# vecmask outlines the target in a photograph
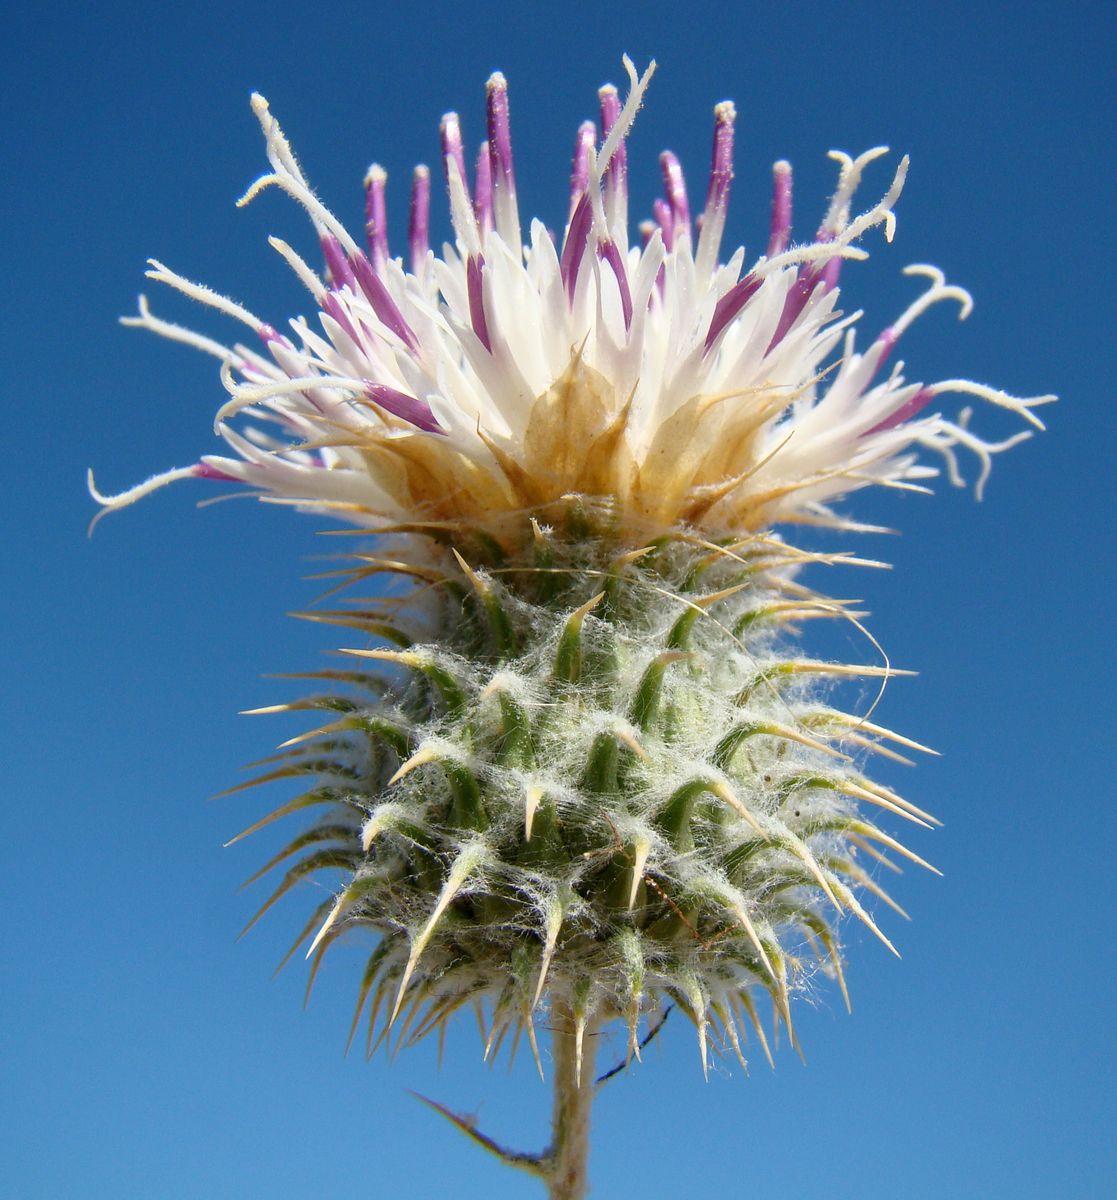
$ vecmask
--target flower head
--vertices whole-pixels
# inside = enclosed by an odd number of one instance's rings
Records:
[[[910,322],[938,300],[954,300],[967,315],[971,298],[931,266],[906,269],[929,282],[924,293],[862,352],[855,349],[856,314],[839,310],[839,274],[845,262],[866,257],[859,240],[878,225],[890,241],[908,162],[903,158],[882,198],[855,217],[853,205],[865,168],[887,151],[831,155],[840,164],[836,190],[813,239],[792,240],[790,165],[774,165],[771,235],[765,253],[748,266],[744,249],[722,252],[733,173],[734,107],[727,101],[716,106],[711,167],[702,215],[694,221],[681,165],[669,151],[660,156],[665,196],[632,241],[628,222],[626,136],[640,106],[652,67],[640,78],[626,59],[631,88],[624,105],[611,85],[600,89],[600,129],[585,123],[576,134],[565,233],[558,240],[539,219],[520,226],[505,78],[493,74],[487,89],[488,137],[477,158],[471,188],[458,115],[441,120],[442,159],[455,240],[437,255],[429,246],[430,171],[419,165],[413,175],[406,257],[390,255],[385,200],[385,172],[374,164],[366,179],[366,239],[363,248],[313,193],[265,99],[253,96],[271,167],[239,203],[274,185],[294,197],[311,217],[326,265],[317,271],[281,239],[270,240],[309,290],[319,310],[312,321],[296,317],[285,334],[239,305],[153,261],[147,275],[246,324],[262,345],[225,345],[154,317],[144,298],[130,322],[214,354],[229,396],[214,424],[231,451],[158,476],[102,503],[117,508],[172,480],[190,476],[239,481],[262,494],[373,529],[412,519],[476,525],[576,494],[605,501],[639,537],[685,525],[718,533],[757,530],[782,521],[836,523],[831,502],[869,484],[911,488],[936,473],[920,452],[937,450],[957,481],[956,446],[978,454],[983,483],[991,456],[1026,434],[993,444],[935,410],[943,393],[975,394],[1042,427],[1032,408],[1052,398],[1019,399],[970,381],[908,382],[892,352]],[[268,423],[237,430],[238,415]]]
[[[775,164],[770,241],[759,258],[722,250],[733,176],[734,106],[716,105],[711,167],[701,217],[695,220],[679,160],[661,155],[664,197],[630,240],[626,139],[649,82],[626,61],[630,91],[600,90],[600,123],[577,130],[563,237],[536,220],[521,226],[504,77],[488,80],[488,138],[470,171],[456,114],[442,118],[442,159],[455,240],[436,254],[429,244],[431,172],[415,168],[405,257],[389,249],[384,170],[368,170],[363,247],[315,196],[264,99],[253,97],[271,167],[241,202],[275,185],[311,215],[324,265],[316,270],[283,240],[270,241],[309,290],[319,311],[284,331],[153,260],[149,276],[247,325],[260,345],[223,344],[152,315],[144,298],[134,323],[216,356],[229,397],[215,418],[228,449],[100,502],[116,509],[177,478],[243,482],[261,496],[395,537],[393,554],[354,553],[344,581],[405,577],[414,588],[304,615],[346,627],[350,670],[312,672],[327,690],[281,708],[325,712],[327,724],[289,741],[263,780],[310,778],[310,788],[246,830],[295,813],[321,814],[258,874],[285,863],[284,879],[261,910],[320,870],[342,877],[296,939],[316,961],[350,929],[378,935],[360,985],[353,1031],[368,1007],[368,1046],[394,1026],[401,1041],[441,1028],[468,1001],[490,1006],[486,1055],[514,1028],[535,1046],[534,1013],[546,1002],[557,1048],[555,1143],[547,1154],[513,1159],[551,1181],[553,1197],[583,1194],[565,1183],[583,1166],[591,1029],[619,1018],[638,1057],[638,1025],[672,1002],[694,1021],[704,1066],[711,1043],[743,1055],[739,1026],[768,1047],[753,995],[766,993],[793,1042],[790,997],[820,971],[844,985],[836,918],[849,913],[892,947],[859,898],[867,892],[894,906],[870,872],[893,855],[928,865],[877,824],[878,814],[929,829],[931,815],[865,775],[864,759],[923,747],[833,703],[831,684],[897,674],[890,666],[823,662],[799,649],[800,626],[818,618],[859,622],[851,601],[825,599],[798,580],[802,565],[830,559],[791,548],[773,529],[791,522],[861,529],[832,505],[863,486],[922,488],[936,451],[958,483],[957,448],[977,454],[983,483],[993,455],[1029,433],[990,443],[938,409],[947,392],[980,397],[1041,428],[1033,409],[1053,397],[1020,398],[961,379],[909,383],[894,352],[908,325],[941,299],[970,310],[970,297],[931,266],[909,266],[924,292],[862,351],[854,344],[858,313],[839,309],[839,273],[877,226],[891,240],[906,158],[879,200],[854,215],[863,173],[885,150],[836,155],[838,186],[812,238],[793,239],[791,167]]]

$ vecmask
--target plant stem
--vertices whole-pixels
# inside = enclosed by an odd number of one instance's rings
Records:
[[[588,1194],[588,1165],[590,1114],[594,1091],[594,1062],[596,1047],[596,1023],[586,1025],[582,1039],[580,1071],[575,1015],[568,1003],[556,1001],[552,1009],[553,1043],[554,1097],[552,1125],[552,1143],[546,1155],[546,1178],[550,1200],[582,1200]]]

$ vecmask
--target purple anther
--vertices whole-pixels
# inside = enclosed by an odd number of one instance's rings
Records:
[[[476,335],[488,352],[492,352],[485,311],[483,291],[483,279],[484,259],[479,255],[469,257],[467,264],[467,287],[470,316],[473,329]]]
[[[513,195],[515,191],[510,130],[507,83],[501,72],[495,72],[487,82],[487,105],[488,139],[494,189],[499,192],[506,189]]]
[[[403,316],[383,281],[378,276],[366,256],[358,252],[349,259],[360,288],[364,293],[381,323],[397,335],[413,353],[418,353],[418,340]]]
[[[864,432],[861,436],[867,436],[892,429],[904,423],[920,412],[931,400],[935,394],[932,386],[921,388],[908,400],[882,421]]]
[[[429,169],[423,165],[417,165],[414,170],[411,190],[409,212],[409,244],[412,272],[417,275],[421,269],[429,249],[430,179]]]
[[[332,285],[335,289],[348,285],[351,289],[356,290],[356,279],[342,247],[337,238],[331,234],[323,234],[320,243]]]
[[[331,291],[326,293],[322,301],[322,311],[330,316],[356,345],[360,345],[361,340],[335,293]]]
[[[660,229],[664,246],[666,252],[670,253],[674,245],[674,224],[671,207],[665,199],[658,198],[652,203],[653,214],[656,223]]]
[[[812,273],[815,282],[822,282],[827,292],[837,287],[839,281],[843,260],[839,254],[835,254],[820,267],[815,269]],[[821,243],[831,241],[833,237],[829,234],[820,234],[816,240]]]
[[[192,468],[192,475],[197,478],[223,482],[242,482],[234,476],[214,467],[203,460]]]
[[[373,401],[388,412],[426,432],[441,432],[441,427],[435,418],[432,410],[426,403],[414,397],[383,384],[365,380],[366,395]]]
[[[796,280],[786,297],[784,306],[774,335],[765,353],[769,353],[784,337],[805,308],[816,287],[820,285],[825,293],[837,288],[842,262],[841,254],[836,252],[832,257],[824,261],[820,267],[817,263],[804,263],[799,266]],[[815,245],[823,245],[832,241],[834,236],[822,227],[816,236]]]
[[[819,282],[819,275],[813,270],[801,271],[788,293],[775,332],[765,352],[766,356],[781,342],[805,308],[815,287]]]
[[[633,306],[629,282],[625,264],[616,243],[610,239],[601,243],[598,250],[600,256],[611,268],[618,284],[622,306],[622,310],[626,331],[630,329],[633,312]]]
[[[607,203],[614,193],[623,198],[627,189],[627,151],[625,141],[621,139],[607,167],[604,181]],[[608,138],[622,111],[622,107],[616,87],[610,83],[599,89],[600,115],[603,141]]]
[[[449,163],[452,159],[456,164],[463,187],[468,197],[469,189],[459,119],[457,113],[449,112],[442,117],[440,129],[443,163],[448,184],[450,176]]]
[[[476,162],[474,212],[480,230],[484,233],[493,228],[493,195],[491,162],[487,144],[482,144]]]
[[[372,164],[365,178],[365,218],[367,242],[370,259],[375,270],[380,274],[389,257],[387,230],[386,201],[386,172],[378,164]]]
[[[579,126],[572,159],[570,186],[570,202],[568,219],[572,219],[579,202],[588,189],[588,159],[590,150],[596,143],[596,129],[592,122],[586,121]]]
[[[721,209],[727,205],[733,172],[733,152],[735,108],[732,102],[726,101],[715,106],[715,119],[710,178],[706,203],[706,213]]]
[[[574,298],[578,274],[588,241],[593,219],[592,208],[588,194],[583,193],[569,222],[560,262],[560,268],[568,299],[571,303]]]
[[[898,336],[892,327],[886,327],[877,338],[873,346],[880,346],[881,350],[873,372],[874,376],[886,362],[898,341]]]
[[[740,313],[761,285],[762,279],[750,273],[740,280],[720,298],[716,305],[705,341],[704,349],[707,353],[723,331]]]
[[[827,291],[832,290],[838,286],[843,261],[840,256],[835,256],[826,263],[819,273],[819,279],[825,286]]]
[[[663,151],[660,156],[660,161],[668,202],[670,206],[672,222],[676,236],[681,232],[685,232],[689,238],[691,231],[691,223],[690,210],[682,168],[677,157],[670,151]]]
[[[766,253],[769,259],[785,251],[789,240],[792,217],[792,168],[788,162],[781,160],[773,165],[773,185],[770,236]]]
[[[272,326],[266,323],[261,323],[257,331],[259,336],[266,346],[275,341],[285,345],[287,340]]]

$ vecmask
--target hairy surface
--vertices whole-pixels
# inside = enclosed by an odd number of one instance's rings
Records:
[[[295,859],[264,909],[301,880],[323,871],[341,876],[335,896],[320,906],[301,933],[316,961],[348,931],[370,930],[377,938],[360,985],[354,1029],[367,1010],[368,1048],[395,1023],[401,1040],[418,1040],[470,1001],[486,1004],[490,1054],[512,1029],[530,1034],[540,1005],[566,1005],[579,1025],[620,1017],[637,1054],[641,1024],[672,1000],[694,1020],[704,1065],[710,1041],[741,1054],[742,1018],[766,1044],[756,1000],[764,995],[791,1032],[791,996],[820,969],[844,986],[836,921],[851,913],[891,946],[857,897],[864,888],[883,894],[868,872],[885,848],[922,863],[874,822],[881,811],[926,826],[933,818],[863,776],[857,761],[883,740],[907,741],[826,703],[832,680],[888,675],[888,667],[825,663],[801,657],[790,633],[808,619],[856,619],[846,604],[819,598],[794,578],[810,557],[769,536],[717,544],[685,531],[629,550],[578,500],[483,536],[443,530],[406,534],[384,558],[358,554],[342,580],[352,586],[385,574],[412,579],[409,593],[304,615],[359,630],[391,648],[351,646],[355,664],[388,669],[388,674],[342,673],[352,690],[327,692],[284,707],[325,711],[332,719],[288,750],[266,779],[311,776],[313,787],[254,826],[313,808],[322,813],[270,866]]]

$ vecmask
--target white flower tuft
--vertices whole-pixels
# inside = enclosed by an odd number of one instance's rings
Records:
[[[682,169],[673,154],[662,155],[665,192],[639,246],[629,243],[626,137],[650,79],[625,62],[631,89],[623,108],[614,88],[602,88],[600,143],[591,125],[578,130],[566,232],[557,244],[539,220],[521,242],[504,77],[494,74],[488,85],[488,135],[471,188],[456,113],[442,121],[443,160],[456,242],[437,255],[428,246],[430,172],[419,166],[414,177],[406,261],[388,254],[384,169],[374,165],[366,178],[367,244],[363,249],[313,193],[265,99],[253,96],[271,168],[243,195],[241,204],[274,185],[301,203],[313,222],[326,265],[317,272],[284,242],[271,239],[320,309],[312,322],[297,317],[284,334],[243,307],[153,261],[147,276],[247,326],[263,350],[216,341],[155,317],[141,296],[139,315],[126,321],[217,356],[229,400],[218,409],[214,427],[230,449],[112,496],[93,493],[105,508],[124,507],[159,486],[192,475],[247,484],[262,495],[374,529],[415,518],[476,523],[499,513],[543,506],[572,493],[606,498],[633,529],[755,530],[783,521],[843,524],[829,506],[848,492],[871,485],[918,487],[935,472],[921,457],[928,448],[946,457],[950,478],[958,483],[957,446],[978,454],[983,485],[992,455],[1021,439],[990,442],[934,411],[936,398],[951,391],[973,394],[1043,428],[1033,410],[1053,397],[1021,399],[962,379],[918,384],[884,363],[908,325],[932,304],[953,299],[967,316],[971,297],[931,266],[909,266],[907,273],[929,278],[929,288],[861,353],[854,343],[858,315],[840,313],[838,279],[843,262],[866,257],[859,239],[879,225],[890,241],[908,162],[903,158],[882,198],[855,217],[853,203],[867,166],[887,152],[879,147],[854,158],[835,151],[840,178],[814,239],[791,241],[791,170],[785,162],[775,164],[771,237],[767,251],[746,270],[744,250],[720,254],[732,179],[733,105],[716,106],[712,165],[703,215],[693,222]],[[237,417],[267,421],[277,436],[236,431]]]

